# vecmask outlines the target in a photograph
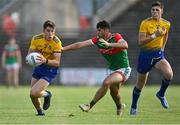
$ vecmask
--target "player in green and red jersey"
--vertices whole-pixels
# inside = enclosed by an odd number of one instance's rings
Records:
[[[8,86],[10,87],[12,85],[14,87],[18,87],[19,83],[19,71],[21,67],[22,61],[21,52],[19,47],[17,43],[16,44],[16,39],[14,38],[10,38],[10,39],[6,45],[4,47],[2,54],[2,66],[5,70],[6,74],[6,78]]]
[[[121,103],[121,98],[119,93],[119,89],[122,83],[123,83],[129,78],[131,71],[131,67],[130,69],[127,51],[128,45],[127,43],[122,37],[119,33],[112,34],[110,31],[110,24],[106,21],[103,20],[98,23],[97,24],[97,35],[91,39],[80,42],[77,42],[73,44],[63,47],[62,52],[66,51],[73,50],[88,46],[95,45],[99,48],[99,51],[102,55],[107,61],[109,65],[110,73],[104,80],[103,83],[96,93],[94,97],[91,102],[87,104],[82,104],[78,106],[84,111],[87,112],[105,95],[108,89],[110,89],[110,93],[116,105],[117,109],[117,115],[122,115],[122,112],[125,105]]]

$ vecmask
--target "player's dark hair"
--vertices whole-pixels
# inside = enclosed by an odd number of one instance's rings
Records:
[[[45,29],[48,27],[50,27],[54,29],[55,29],[55,23],[49,20],[48,20],[44,22],[43,27]]]
[[[160,1],[156,1],[152,3],[152,7],[157,6],[159,6],[162,10],[164,7],[163,3],[159,2]]]
[[[96,28],[98,29],[99,28],[106,29],[110,29],[111,25],[110,27],[110,23],[104,20],[103,20],[99,22],[98,21]]]

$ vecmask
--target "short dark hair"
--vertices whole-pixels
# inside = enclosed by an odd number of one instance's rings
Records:
[[[103,20],[99,22],[98,21],[96,28],[98,29],[99,28],[106,29],[110,29],[111,25],[110,27],[110,23],[104,20]]]
[[[49,20],[48,20],[44,22],[43,27],[45,29],[48,27],[50,27],[54,29],[55,29],[55,23]]]
[[[164,7],[164,6],[162,2],[156,1],[152,3],[152,7],[157,6],[159,6],[162,10]]]

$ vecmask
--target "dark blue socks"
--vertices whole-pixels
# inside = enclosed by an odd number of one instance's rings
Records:
[[[159,92],[158,91],[159,96],[164,97],[164,95],[166,91],[166,89],[167,89],[169,85],[171,80],[169,80],[163,79],[161,85]]]
[[[137,109],[135,108],[137,108],[137,103],[141,92],[142,91],[137,88],[135,86],[133,90],[133,94],[132,97],[133,95],[132,99],[132,103],[131,108]]]

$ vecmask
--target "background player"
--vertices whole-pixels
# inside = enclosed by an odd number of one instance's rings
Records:
[[[168,103],[164,95],[173,77],[173,72],[169,63],[165,58],[164,55],[164,51],[166,43],[168,38],[168,34],[170,27],[170,22],[169,22],[162,18],[163,10],[164,7],[162,3],[158,2],[154,2],[152,5],[151,9],[151,13],[152,17],[146,19],[141,22],[139,33],[139,41],[138,43],[140,47],[140,52],[139,56],[137,69],[138,73],[136,86],[134,87],[133,92],[132,102],[130,114],[132,115],[136,115],[137,111],[137,103],[141,93],[142,88],[145,86],[149,73],[149,72],[153,67],[160,71],[160,72],[163,76],[162,83],[160,89],[156,94],[157,97],[160,101],[164,109],[168,108]]]
[[[28,53],[28,54],[32,52],[38,52],[43,55],[38,59],[41,61],[41,65],[38,66],[34,68],[32,76],[31,84],[31,88],[30,95],[32,102],[34,105],[38,113],[38,115],[45,115],[43,110],[46,110],[48,109],[50,105],[51,93],[50,91],[45,90],[48,86],[54,79],[58,72],[58,68],[60,63],[61,53],[61,42],[57,36],[55,36],[55,26],[54,22],[48,20],[44,23],[43,28],[43,33],[40,34],[33,37],[31,43]],[[41,107],[40,97],[44,97],[44,100],[43,109]]]
[[[2,66],[6,71],[6,79],[8,86],[14,85],[12,86],[17,87],[19,84],[19,71],[22,65],[22,61],[21,52],[19,46],[16,42],[16,39],[15,38],[11,38],[8,42],[8,44],[6,44],[2,53]]]
[[[95,45],[98,47],[100,52],[104,58],[108,61],[111,72],[104,80],[102,85],[96,93],[94,97],[91,102],[87,104],[82,104],[78,106],[84,111],[87,112],[103,97],[106,93],[108,89],[110,89],[110,93],[116,105],[117,109],[117,115],[121,115],[123,110],[124,106],[121,101],[121,98],[119,93],[119,89],[122,83],[123,83],[128,79],[130,75],[131,69],[129,66],[129,63],[127,51],[128,45],[127,43],[122,37],[119,33],[112,34],[110,31],[110,24],[106,21],[100,21],[97,25],[97,36],[93,37],[94,38],[85,41],[79,42],[63,47],[63,51],[73,50],[78,49],[84,47]]]

